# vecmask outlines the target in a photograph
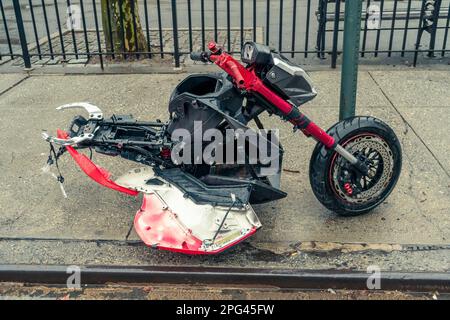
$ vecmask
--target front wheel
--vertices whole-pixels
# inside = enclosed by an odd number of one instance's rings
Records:
[[[310,163],[310,182],[314,193],[318,200],[328,209],[344,216],[354,216],[366,213],[375,208],[386,199],[395,186],[400,174],[402,161],[401,146],[393,130],[386,124],[380,120],[373,117],[353,117],[337,123],[327,131],[339,144],[361,161],[365,162],[369,168],[367,175],[363,175],[346,160],[333,150],[327,148],[319,142],[313,152]]]

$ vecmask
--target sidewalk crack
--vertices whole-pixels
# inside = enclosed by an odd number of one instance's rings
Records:
[[[391,106],[400,117],[404,123],[406,127],[411,129],[411,130],[428,151],[441,168],[450,179],[450,174],[445,167],[430,148],[425,142],[422,138],[412,126],[401,113],[376,80],[370,71],[368,71],[368,73],[371,78],[380,90]]]
[[[6,93],[13,89],[19,85],[23,82],[31,77],[32,76],[28,75],[27,76],[23,78],[6,89],[0,92],[0,96],[1,96]]]

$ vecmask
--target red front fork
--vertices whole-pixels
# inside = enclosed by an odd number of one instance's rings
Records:
[[[212,53],[209,58],[212,61],[232,77],[237,87],[250,93],[256,94],[262,97],[279,110],[283,116],[297,128],[301,130],[306,136],[311,136],[322,143],[328,148],[333,148],[335,145],[335,139],[329,135],[322,129],[300,112],[298,108],[289,103],[265,86],[252,69],[247,69],[230,55],[218,49],[216,43],[211,42],[208,47]]]

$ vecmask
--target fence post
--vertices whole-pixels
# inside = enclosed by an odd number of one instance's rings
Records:
[[[357,83],[358,62],[359,52],[360,31],[361,27],[362,1],[363,0],[345,1],[345,15],[344,26],[343,49],[343,58],[341,76],[340,110],[339,115],[340,120],[342,120],[355,115]]]
[[[172,16],[173,34],[174,50],[175,68],[179,68],[180,66],[179,41],[178,43],[178,26],[177,15],[176,0],[171,0],[172,6]]]
[[[432,15],[433,23],[433,24],[430,31],[430,39],[428,57],[435,57],[434,52],[435,49],[436,35],[438,23],[440,12],[441,4],[441,0],[437,0],[434,2],[433,17]]]
[[[13,3],[16,19],[20,42],[22,51],[22,57],[24,61],[25,68],[27,69],[31,69],[31,61],[28,49],[26,36],[23,21],[20,5],[19,0],[13,0]]]

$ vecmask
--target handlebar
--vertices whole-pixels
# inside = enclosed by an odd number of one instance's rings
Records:
[[[201,51],[203,52],[191,52],[190,57],[192,61],[212,62],[217,65],[230,75],[233,79],[238,88],[245,88],[245,79],[244,75],[247,70],[237,61],[230,55],[225,52],[220,48],[218,48],[216,42],[210,42],[208,46],[209,52]]]

